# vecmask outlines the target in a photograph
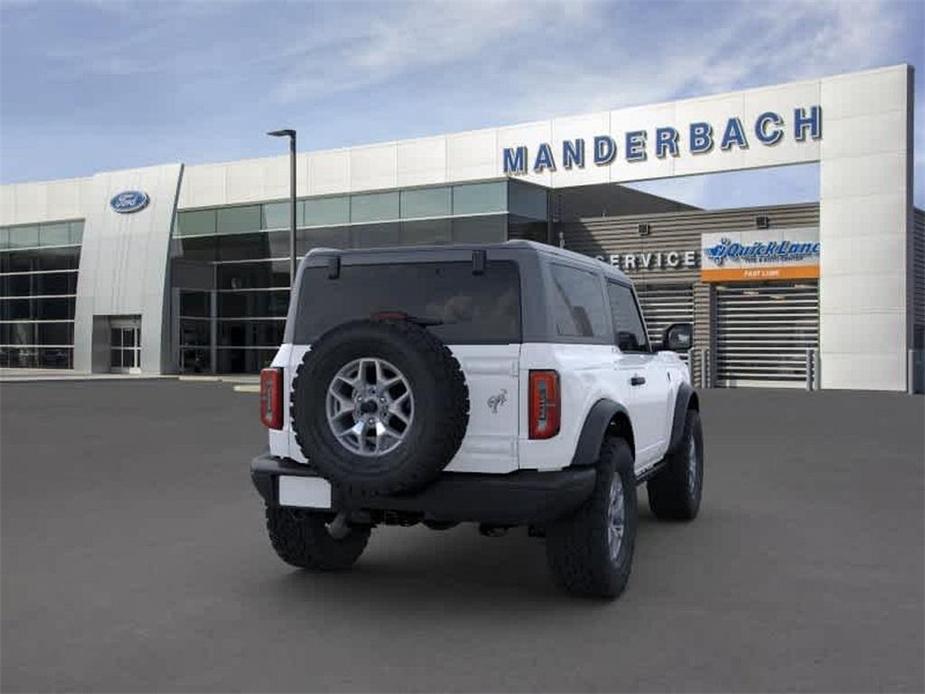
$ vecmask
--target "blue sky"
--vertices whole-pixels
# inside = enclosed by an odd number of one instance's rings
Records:
[[[87,175],[97,171],[176,161],[199,163],[278,154],[282,144],[262,134],[273,127],[296,127],[302,151],[443,133],[712,93],[904,62],[916,65],[916,203],[925,205],[925,46],[925,3],[919,1],[695,2],[466,2],[240,2],[229,0],[170,2],[0,0],[0,179],[3,183]],[[812,200],[819,195],[815,165],[743,174],[730,174],[641,184],[637,187],[709,207]]]

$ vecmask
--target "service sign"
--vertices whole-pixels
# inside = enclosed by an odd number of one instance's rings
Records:
[[[818,278],[820,247],[818,227],[801,227],[797,228],[714,233],[702,234],[701,279],[705,282],[758,281],[781,279],[799,279]]]

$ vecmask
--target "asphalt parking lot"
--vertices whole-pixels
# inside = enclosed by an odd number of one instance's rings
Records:
[[[353,573],[322,576],[293,570],[277,560],[264,536],[260,503],[248,480],[247,460],[265,445],[253,395],[234,393],[228,385],[160,381],[0,384],[2,519],[2,691],[289,691],[293,690],[642,691],[923,691],[923,545],[923,427],[925,398],[889,394],[709,391],[702,394],[707,455],[704,501],[699,519],[689,526],[657,523],[640,495],[642,514],[633,575],[623,599],[610,603],[575,599],[559,592],[548,579],[541,542],[518,530],[502,538],[482,538],[471,525],[440,533],[420,528],[379,528]]]

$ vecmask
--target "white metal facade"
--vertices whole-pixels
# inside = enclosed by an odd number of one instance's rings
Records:
[[[588,165],[523,175],[526,180],[554,188],[600,183],[615,183],[820,161],[820,346],[822,387],[903,391],[907,386],[908,350],[912,347],[913,183],[913,68],[905,64],[891,67],[705,97],[412,140],[300,154],[298,158],[298,195],[309,196],[498,178],[503,176],[503,148],[526,145],[532,152],[542,143],[610,134],[619,139],[628,131],[646,131],[651,139],[657,127],[671,126],[683,133],[692,121],[710,122],[718,130],[733,115],[747,125],[769,110],[789,115],[798,107],[820,106],[824,125],[820,139],[796,140],[791,133],[772,147],[754,142],[747,148],[712,148],[709,152],[629,161],[620,156],[608,166]],[[172,220],[176,210],[287,198],[289,162],[285,156],[187,167],[178,164],[104,173],[77,179],[0,186],[0,226],[79,218],[86,220],[78,288],[75,337],[75,369],[92,368],[91,337],[95,315],[141,314],[143,322],[142,369],[157,373],[165,362],[164,305],[166,267]],[[110,197],[121,190],[145,189],[152,201],[148,208],[132,215],[117,215],[107,206]]]

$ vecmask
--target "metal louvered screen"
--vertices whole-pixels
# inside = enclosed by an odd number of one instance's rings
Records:
[[[807,381],[807,349],[819,350],[819,294],[817,281],[803,281],[788,284],[722,285],[716,287],[716,377],[716,384],[720,386],[760,386],[803,387]]]
[[[693,323],[693,289],[691,284],[650,284],[636,286],[637,293],[645,319],[650,343],[657,346],[661,341],[665,328],[674,323],[684,322]],[[682,359],[687,360],[688,354],[682,354]]]

